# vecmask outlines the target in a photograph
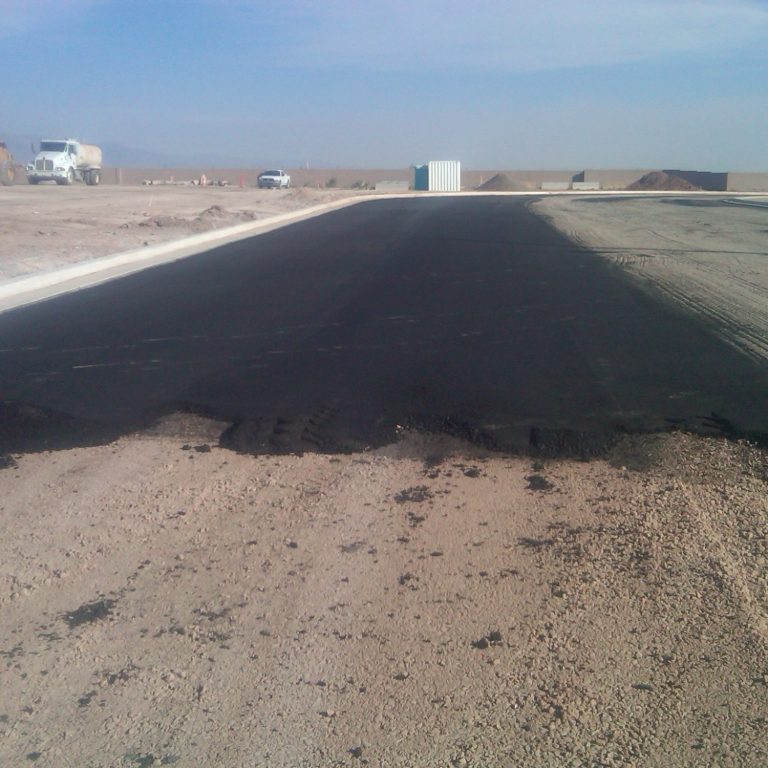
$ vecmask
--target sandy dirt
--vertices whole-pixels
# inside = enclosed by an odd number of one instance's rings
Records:
[[[768,360],[768,198],[745,198],[746,205],[725,204],[716,199],[638,198],[595,198],[553,197],[535,203],[533,210],[547,218],[576,242],[591,248],[625,269],[649,290],[662,293],[709,322],[715,333],[744,352],[758,359]]]
[[[351,455],[249,456],[218,447],[224,424],[176,414],[145,433],[92,447],[0,457],[0,765],[60,768],[403,766],[664,766],[765,766],[768,762],[768,453],[754,446],[680,434],[626,436],[602,459],[586,462],[493,454],[449,439],[403,433],[397,445]],[[79,256],[100,242],[98,255],[147,237],[137,225],[154,215],[193,219],[214,204],[233,212],[278,204],[295,193],[184,189],[81,190],[14,188],[4,202],[3,260],[6,271],[32,257],[37,269]],[[611,257],[638,271],[660,257],[642,257],[649,227],[641,208],[626,218],[623,237],[609,205],[565,204],[573,234],[587,243],[585,231]],[[705,273],[715,295],[759,296],[721,258]],[[735,227],[716,236],[724,253],[766,250]],[[667,207],[652,210],[657,247],[677,251],[680,234],[661,228]],[[750,283],[764,286],[759,258],[744,254],[727,262],[755,272]],[[38,250],[28,251],[27,237],[57,216],[59,240],[40,234]],[[669,285],[702,279],[690,265],[670,272]],[[669,206],[676,214],[717,223],[705,210]],[[738,210],[727,216],[764,217],[766,212]],[[685,238],[704,236],[697,222]],[[690,264],[711,264],[697,251]],[[661,266],[650,275],[664,288]],[[32,211],[25,200],[48,202]],[[159,239],[176,233],[152,230]]]
[[[212,440],[220,425],[180,417],[155,434],[135,435],[102,447],[21,456],[1,472],[0,654],[4,665],[0,724],[2,765],[79,766],[331,766],[765,765],[768,680],[767,465],[765,453],[747,446],[680,435],[627,438],[604,460],[587,463],[499,457],[435,438],[404,435],[401,443],[384,450],[345,456],[250,457],[219,449]]]
[[[256,220],[363,193],[346,190],[323,190],[304,188],[285,190],[262,190],[236,187],[140,186],[61,187],[46,184],[37,186],[0,187],[0,209],[2,213],[2,237],[0,241],[0,281],[46,271],[103,256],[181,238],[188,235]]]

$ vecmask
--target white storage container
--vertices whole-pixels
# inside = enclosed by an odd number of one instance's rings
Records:
[[[457,192],[461,190],[461,178],[460,161],[428,161],[428,187],[429,191],[449,192]]]

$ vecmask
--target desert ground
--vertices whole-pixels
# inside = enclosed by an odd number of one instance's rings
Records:
[[[762,360],[768,359],[768,196],[718,198],[654,197],[584,197],[564,196],[549,198],[535,203],[535,210],[576,241],[597,252],[628,271],[649,290],[659,292],[707,320],[717,334],[744,352]]]
[[[177,413],[144,432],[92,447],[1,456],[0,463],[0,664],[0,765],[54,768],[178,766],[511,766],[765,766],[768,762],[768,453],[761,445],[676,433],[623,436],[602,457],[590,460],[497,454],[445,437],[403,432],[392,446],[345,455],[251,456],[218,447],[224,424]],[[726,305],[730,339],[750,354],[762,354],[752,335],[735,332],[765,312],[765,212],[627,201],[622,209],[561,197],[537,205],[579,244],[594,246],[647,286],[703,312]],[[98,190],[20,187],[0,191],[3,208],[2,276],[8,278],[193,232],[202,213],[218,205],[235,224],[244,210],[263,215],[306,203],[299,197],[346,193],[180,188],[102,188]],[[703,222],[719,228],[702,250]],[[640,258],[644,248],[669,250],[664,258]],[[681,250],[688,266],[671,268]],[[144,225],[157,216],[177,223]]]
[[[298,188],[285,190],[261,190],[251,187],[143,186],[58,187],[49,183],[37,186],[20,185],[0,190],[3,220],[3,235],[0,241],[0,281],[47,271],[104,256],[173,240],[189,235],[258,220],[365,193],[351,190]]]

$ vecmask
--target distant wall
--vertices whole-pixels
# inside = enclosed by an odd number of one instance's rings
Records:
[[[242,175],[246,186],[255,186],[258,174],[265,169],[228,169],[205,167],[174,169],[146,168],[123,168],[105,167],[102,174],[102,184],[117,184],[120,176],[123,184],[132,185],[141,184],[143,180],[162,180],[191,181],[205,174],[209,182],[226,181],[230,184],[237,185]],[[291,176],[293,186],[325,187],[333,179],[337,187],[348,188],[357,182],[372,186],[381,181],[411,181],[411,168],[393,169],[286,169]],[[520,191],[539,191],[543,182],[552,181],[571,181],[583,172],[572,170],[553,171],[487,170],[462,170],[461,179],[463,189],[474,189],[498,173],[505,173]]]
[[[166,181],[172,179],[179,181],[189,181],[198,179],[205,173],[208,182],[225,181],[237,186],[242,175],[246,186],[252,187],[256,185],[258,175],[265,168],[224,168],[206,167],[169,169],[165,168],[123,168],[105,167],[102,174],[102,184],[117,184],[119,175],[122,175],[122,183],[128,185],[140,184],[145,180]],[[410,172],[409,168],[397,169],[285,169],[291,176],[293,186],[303,186],[322,187],[335,180],[335,186],[348,188],[357,183],[373,185],[377,181],[385,180],[410,181]]]
[[[515,189],[521,191],[536,191],[541,189],[543,183],[552,182],[566,182],[570,185],[573,180],[578,180],[583,171],[573,170],[487,170],[482,171],[462,170],[462,182],[465,189],[473,189],[488,181],[494,176],[501,173],[508,177]]]
[[[681,178],[698,187],[703,190],[710,191],[726,191],[728,187],[728,174],[702,171],[689,171],[683,170],[665,169],[663,173]]]
[[[731,191],[751,193],[764,193],[768,192],[768,173],[728,173],[727,190]]]
[[[411,185],[407,181],[389,180],[375,181],[375,190],[380,192],[397,193],[405,193],[409,191]]]
[[[601,184],[602,189],[611,190],[623,190],[646,174],[654,169],[609,169],[605,170],[601,169],[597,170],[592,169],[584,171],[584,182],[597,182]]]
[[[598,182],[603,190],[623,190],[646,174],[656,169],[560,170],[462,170],[462,187],[467,190],[474,189],[501,172],[508,177],[513,189],[533,192],[541,190],[543,184],[553,182]],[[118,174],[122,175],[122,183],[128,185],[142,184],[143,179],[188,181],[199,178],[204,172],[210,182],[222,180],[236,186],[242,176],[247,187],[255,187],[258,174],[263,169],[245,168],[226,169],[207,167],[176,169],[105,167],[102,174],[102,184],[118,184]],[[337,187],[350,188],[357,182],[371,186],[382,181],[411,182],[411,168],[398,169],[288,169],[294,186],[324,187],[333,179]],[[710,187],[715,182],[723,190],[750,193],[768,193],[768,173],[744,173],[710,174],[703,172],[671,171],[701,186],[702,181]],[[25,177],[20,173],[20,184]]]

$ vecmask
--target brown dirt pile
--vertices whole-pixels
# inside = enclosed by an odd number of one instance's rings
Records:
[[[478,187],[478,191],[519,191],[523,188],[518,184],[510,179],[506,174],[501,173],[495,175]]]
[[[627,189],[634,191],[700,191],[700,188],[677,176],[671,175],[661,171],[657,171],[646,174],[639,179],[628,186]]]

